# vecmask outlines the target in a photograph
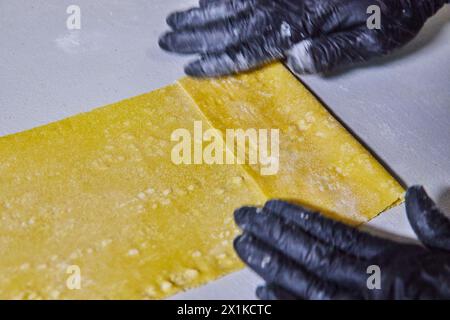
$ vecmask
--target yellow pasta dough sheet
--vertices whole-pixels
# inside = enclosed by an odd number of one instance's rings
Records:
[[[233,210],[243,205],[262,205],[269,197],[283,198],[310,205],[342,220],[354,223],[367,221],[401,199],[404,190],[387,172],[315,99],[283,66],[276,64],[250,74],[216,80],[196,80],[187,78],[168,87],[25,132],[0,138],[0,299],[154,299],[167,297],[179,291],[199,285],[242,267],[232,248],[232,242],[238,231],[233,221]],[[262,176],[257,165],[228,164],[224,165],[196,164],[189,165],[175,164],[171,156],[174,145],[171,134],[182,127],[193,134],[194,122],[201,122],[204,130],[216,128],[222,132],[228,128],[278,128],[280,132],[280,160],[278,174],[269,176]]]
[[[231,78],[216,80],[196,80],[188,78],[183,79],[179,82],[193,98],[214,127],[224,132],[228,128],[275,128],[280,130],[280,140],[279,172],[274,175],[261,176],[261,165],[246,166],[247,170],[252,176],[268,197],[288,199],[320,210],[329,215],[352,224],[366,222],[399,200],[404,190],[381,165],[320,103],[289,71],[280,64],[273,64],[260,71]]]

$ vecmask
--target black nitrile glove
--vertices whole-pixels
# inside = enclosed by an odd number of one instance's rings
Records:
[[[201,77],[226,75],[251,69],[271,61],[285,58],[292,71],[296,73],[311,73],[328,71],[338,66],[364,61],[372,57],[386,54],[402,46],[415,37],[427,19],[436,13],[447,0],[200,0],[200,7],[181,12],[174,13],[166,19],[173,31],[161,37],[160,45],[163,49],[174,52],[188,54],[201,54],[200,59],[186,66],[185,70],[188,75]],[[370,16],[367,12],[370,5],[378,5],[381,10],[381,29],[369,29],[366,22]]]
[[[235,211],[235,220],[243,230],[243,235],[235,239],[235,249],[242,260],[268,283],[256,291],[260,299],[450,299],[450,222],[427,195],[423,188],[416,186],[409,189],[406,196],[406,207],[408,219],[418,237],[425,246],[400,243],[374,236],[300,207],[277,200],[267,202],[263,209],[245,207]],[[377,265],[380,271],[380,289],[369,289],[367,284],[369,276],[367,267]]]

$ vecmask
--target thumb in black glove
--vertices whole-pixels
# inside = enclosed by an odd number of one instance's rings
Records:
[[[419,31],[427,20],[443,6],[446,0],[201,0],[200,7],[181,12],[176,12],[168,17],[167,22],[173,30],[160,38],[160,46],[165,50],[186,54],[200,54],[201,58],[185,67],[186,74],[193,76],[219,76],[248,70],[274,60],[285,59],[293,72],[300,73],[311,73],[328,71],[338,66],[364,61],[373,57],[386,54],[410,41]],[[368,29],[367,22],[369,15],[366,10],[373,5],[377,5],[381,11],[381,29]]]
[[[244,233],[235,240],[235,249],[243,261],[266,281],[266,285],[258,288],[257,295],[262,299],[450,299],[450,222],[427,195],[422,187],[415,186],[408,190],[406,196],[406,209],[408,218],[413,229],[424,246],[396,242],[368,234],[304,208],[276,200],[267,202],[264,208],[245,207],[235,211],[235,220]],[[368,289],[368,266],[377,266],[381,272],[379,289]]]

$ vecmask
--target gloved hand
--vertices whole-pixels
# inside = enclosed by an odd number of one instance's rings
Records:
[[[235,249],[243,261],[263,278],[267,284],[256,291],[260,299],[450,299],[450,222],[427,195],[423,188],[416,186],[409,189],[406,195],[406,208],[409,221],[417,236],[425,246],[410,244],[403,244],[368,234],[300,207],[277,200],[267,202],[263,209],[245,207],[235,211],[235,220],[243,230],[243,235],[235,239]],[[380,289],[369,290],[367,284],[368,277],[367,268],[373,264],[381,268]]]
[[[226,75],[251,69],[274,60],[286,58],[288,65],[294,73],[311,73],[328,71],[338,66],[367,60],[372,57],[386,54],[402,46],[415,37],[427,19],[436,13],[447,0],[200,0],[200,7],[181,12],[174,13],[166,19],[173,31],[162,36],[159,44],[165,50],[186,54],[201,54],[200,59],[186,66],[185,71],[188,75],[201,77]],[[370,5],[378,5],[381,10],[381,28],[370,30],[366,24],[370,15],[366,12]]]

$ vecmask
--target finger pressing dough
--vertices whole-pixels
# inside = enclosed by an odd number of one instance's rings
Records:
[[[0,299],[152,299],[166,297],[180,290],[199,285],[242,267],[232,248],[232,241],[237,233],[232,214],[234,209],[243,205],[262,205],[267,198],[278,197],[308,204],[340,219],[355,223],[367,221],[401,199],[404,190],[371,155],[346,131],[283,66],[276,64],[250,74],[218,80],[183,79],[177,84],[83,114],[25,132],[0,138]],[[203,129],[216,128],[223,132],[226,128],[280,128],[280,169],[276,176],[260,176],[258,165],[175,165],[170,158],[174,144],[170,138],[175,129],[184,128],[192,132],[194,121],[202,121]]]

